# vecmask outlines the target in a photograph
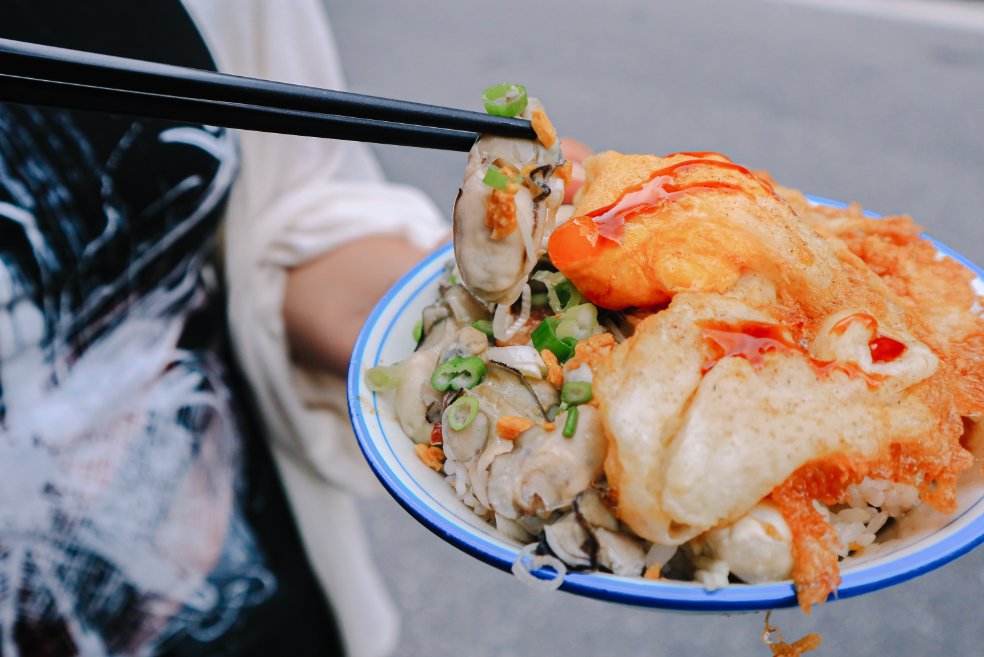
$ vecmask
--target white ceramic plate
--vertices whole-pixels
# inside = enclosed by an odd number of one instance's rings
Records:
[[[414,350],[413,329],[423,308],[436,298],[438,283],[445,262],[453,257],[450,244],[425,259],[393,286],[376,307],[362,330],[353,353],[348,378],[348,405],[355,434],[369,464],[389,492],[415,518],[449,543],[492,565],[509,572],[522,546],[498,533],[459,501],[442,475],[427,468],[415,455],[412,442],[402,431],[391,406],[366,388],[364,371],[379,364],[391,364],[405,359]],[[946,517],[923,505],[905,523],[909,528],[896,539],[867,549],[863,557],[841,563],[842,582],[835,596],[844,599],[905,581],[941,566],[984,542],[984,477],[976,467],[960,481],[957,512]],[[796,605],[796,597],[791,581],[754,585],[732,585],[712,592],[695,583],[644,580],[599,573],[568,572],[559,588],[576,594],[628,604],[685,611],[716,612],[749,611]],[[941,253],[957,260],[978,275],[977,288],[984,293],[984,271],[948,247],[933,241]],[[544,579],[554,578],[554,572],[546,569],[533,573]],[[813,197],[815,202],[839,206],[843,204]]]

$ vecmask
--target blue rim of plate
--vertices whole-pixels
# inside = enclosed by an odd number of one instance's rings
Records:
[[[390,470],[377,443],[373,440],[360,396],[360,389],[363,364],[378,365],[380,354],[389,334],[407,306],[442,273],[440,267],[424,279],[415,280],[438,261],[443,263],[451,254],[451,245],[447,244],[428,256],[400,279],[376,305],[359,335],[351,357],[347,381],[347,400],[350,417],[359,445],[371,468],[386,489],[407,512],[438,536],[454,546],[488,564],[509,572],[518,554],[518,548],[506,548],[494,542],[471,526],[455,524],[448,517],[471,512],[462,504],[460,509],[450,509],[422,489],[425,498],[408,487],[400,475]],[[645,580],[605,574],[568,571],[560,587],[564,591],[597,599],[644,607],[692,612],[723,613],[764,610],[798,605],[795,591],[790,581],[753,585],[737,584],[711,591],[695,583]],[[938,568],[965,554],[984,542],[984,512],[943,539],[891,561],[842,573],[842,582],[830,600],[853,597],[898,584]],[[416,285],[387,325],[375,354],[366,354],[367,344],[380,318],[407,287]],[[961,254],[923,233],[923,237],[942,253],[965,266],[983,281],[984,271]],[[398,463],[380,419],[377,395],[372,393],[372,416],[394,458]],[[945,530],[984,504],[983,496],[937,531]],[[808,194],[807,199],[816,204],[842,208],[849,204]],[[553,579],[553,570],[541,569],[532,573],[542,579]],[[866,211],[866,216],[878,218],[882,215]],[[893,553],[889,552],[878,557],[880,562]],[[404,469],[402,475],[412,480],[410,473]]]

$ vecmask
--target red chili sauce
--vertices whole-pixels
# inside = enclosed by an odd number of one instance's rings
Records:
[[[702,366],[702,374],[706,374],[721,359],[732,356],[744,357],[757,371],[762,368],[765,355],[769,352],[798,354],[807,361],[818,376],[828,376],[835,371],[843,372],[851,378],[865,380],[870,387],[875,387],[887,377],[883,375],[866,372],[855,362],[823,361],[813,358],[804,348],[792,341],[789,329],[781,325],[754,321],[746,321],[735,324],[715,321],[698,322],[705,343],[709,348],[709,354]],[[905,350],[905,346],[890,338],[882,336],[870,342],[873,359],[878,352],[879,362],[885,362],[897,357]],[[838,329],[840,322],[832,330],[842,333],[847,327]],[[898,348],[892,342],[902,348],[895,353]]]
[[[674,174],[684,169],[698,165],[709,165],[736,171],[755,180],[773,196],[775,192],[766,184],[745,168],[730,162],[708,159],[695,159],[682,161],[653,172],[647,180],[624,190],[618,200],[614,203],[590,212],[586,216],[593,219],[598,229],[598,235],[621,245],[625,223],[640,214],[652,211],[667,201],[673,201],[688,192],[700,189],[744,193],[748,191],[740,184],[708,180],[679,185],[675,181]]]
[[[838,321],[831,329],[831,333],[835,335],[843,335],[852,323],[862,323],[869,332],[869,347],[873,363],[886,363],[894,361],[902,355],[907,349],[906,345],[890,337],[878,334],[878,324],[877,319],[867,313],[857,313],[847,316]]]

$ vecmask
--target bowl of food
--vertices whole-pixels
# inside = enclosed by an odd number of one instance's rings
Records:
[[[455,210],[455,242],[430,255],[396,284],[374,309],[353,351],[348,384],[351,421],[369,465],[396,500],[421,523],[459,548],[532,584],[622,603],[687,611],[732,612],[814,604],[873,591],[917,576],[962,555],[984,541],[984,476],[981,472],[984,332],[981,308],[984,273],[957,253],[923,235],[908,217],[876,217],[851,206],[810,198],[714,153],[679,153],[664,157],[602,153],[585,162],[587,179],[572,208],[560,204],[569,173],[547,126],[538,143],[483,137],[473,149]]]

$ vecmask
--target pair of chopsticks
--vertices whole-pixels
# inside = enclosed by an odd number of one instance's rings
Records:
[[[468,152],[479,134],[536,139],[529,121],[489,115],[483,113],[231,75],[17,41],[0,38],[0,101],[129,115],[266,132]]]

